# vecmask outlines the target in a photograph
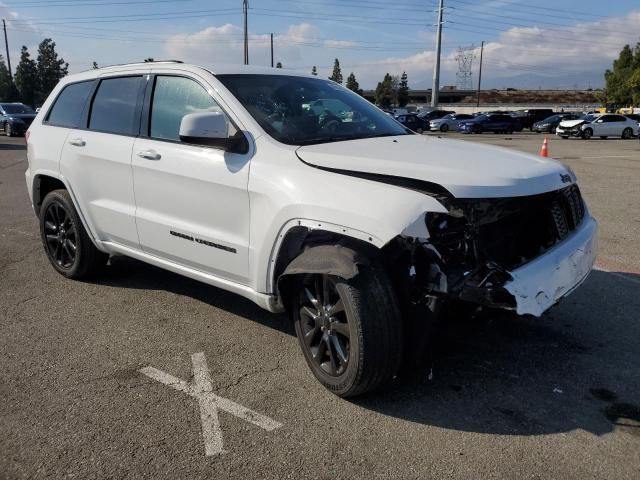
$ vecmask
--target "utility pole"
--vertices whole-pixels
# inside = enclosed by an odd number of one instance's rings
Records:
[[[477,107],[481,106],[480,105],[480,97],[481,87],[482,73],[483,55],[484,41],[482,41],[481,46],[480,62],[478,79],[477,98]]]
[[[437,27],[436,50],[436,57],[434,69],[432,92],[431,103],[431,107],[436,108],[438,107],[440,82],[440,68],[441,46],[443,20],[444,0],[439,0],[438,20]]]
[[[10,79],[12,79],[12,73],[10,60],[8,43],[5,19],[2,20],[3,23],[4,35],[5,40],[6,52],[8,68]]]
[[[244,65],[249,65],[248,37],[248,0],[243,0],[244,27]]]
[[[271,66],[273,69],[274,65],[274,56],[273,37],[273,33],[271,33],[270,36],[271,57]]]

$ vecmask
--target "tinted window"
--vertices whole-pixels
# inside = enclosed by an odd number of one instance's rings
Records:
[[[611,115],[609,121],[612,122],[626,122],[627,119],[625,117],[618,115]]]
[[[179,130],[181,121],[184,115],[191,113],[207,111],[221,111],[218,105],[202,86],[190,79],[182,77],[158,76],[155,82],[155,87],[153,95],[150,126],[150,136],[153,138],[179,141]]]
[[[49,124],[72,128],[79,127],[83,110],[93,85],[93,81],[87,81],[66,86],[58,96],[48,116],[47,121]]]
[[[137,122],[136,105],[142,77],[107,78],[101,81],[92,104],[89,125],[90,129],[112,133],[132,135],[138,134]]]

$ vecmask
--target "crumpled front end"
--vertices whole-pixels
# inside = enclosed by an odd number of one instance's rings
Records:
[[[395,266],[410,273],[403,288],[410,292],[408,300],[413,303],[424,303],[427,299],[440,298],[459,300],[473,304],[512,310],[518,313],[538,316],[571,292],[584,281],[594,264],[597,246],[597,222],[589,215],[577,185],[573,184],[559,190],[531,196],[490,199],[452,199],[448,205],[448,213],[426,213],[425,221],[428,237],[420,238],[410,232],[418,230],[413,226],[389,248],[389,256]]]

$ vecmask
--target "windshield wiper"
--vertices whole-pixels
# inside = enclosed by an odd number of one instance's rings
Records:
[[[341,141],[354,140],[374,138],[380,137],[397,136],[408,135],[408,133],[379,133],[375,134],[356,136],[337,136],[319,137],[310,139],[306,139],[298,143],[302,146],[304,145],[317,144],[328,143]]]

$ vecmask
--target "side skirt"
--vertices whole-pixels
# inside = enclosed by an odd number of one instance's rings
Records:
[[[112,242],[101,242],[104,249],[109,252],[121,254],[164,269],[239,295],[250,300],[262,308],[274,313],[279,313],[283,311],[282,307],[277,301],[275,296],[257,292],[249,287],[202,271],[198,270],[134,249]]]

